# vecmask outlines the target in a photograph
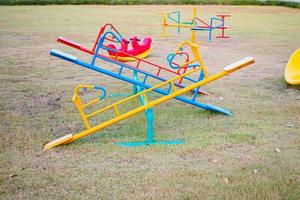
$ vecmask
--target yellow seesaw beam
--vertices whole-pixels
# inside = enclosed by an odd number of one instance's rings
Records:
[[[147,98],[146,93],[151,92],[153,89],[161,87],[165,85],[169,85],[173,86],[175,81],[194,72],[194,71],[198,69],[191,70],[188,72],[179,76],[173,78],[167,81],[157,85],[151,88],[124,99],[111,105],[97,111],[97,115],[98,114],[112,108],[116,111],[116,117],[102,123],[91,128],[76,134],[75,135],[71,134],[65,136],[57,139],[44,145],[45,150],[59,145],[66,144],[70,143],[81,138],[89,135],[101,130],[122,120],[130,117],[148,109],[148,108],[153,107],[160,104],[172,99],[177,96],[181,95],[201,86],[209,83],[220,78],[249,65],[254,63],[255,59],[251,57],[247,57],[239,61],[227,66],[220,72],[213,75],[209,76],[203,80],[193,84],[185,88],[176,90],[169,94],[160,98],[151,101]],[[123,114],[121,114],[118,112],[118,106],[133,99],[137,98],[142,95],[146,100],[146,104]]]

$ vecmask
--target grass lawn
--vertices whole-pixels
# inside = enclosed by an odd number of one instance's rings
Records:
[[[179,42],[189,37],[189,33],[185,31],[176,37],[164,38],[158,37],[160,30],[160,18],[155,13],[181,9],[186,16],[191,14],[192,6],[19,6],[11,7],[1,6],[0,11],[0,131],[0,199],[258,199],[300,199],[300,97],[299,88],[290,86],[285,83],[283,75],[285,66],[291,53],[300,46],[300,9],[279,7],[233,6],[198,6],[199,15],[206,19],[215,13],[231,13],[232,17],[227,22],[232,27],[227,33],[232,37],[227,40],[215,39],[210,45],[206,41],[206,35],[202,33],[198,38],[201,42],[200,52],[210,74],[221,70],[224,66],[247,56],[256,57],[256,64],[206,86],[205,90],[212,94],[197,98],[203,102],[208,102],[231,110],[235,114],[228,116],[207,112],[174,100],[155,107],[155,131],[157,139],[172,139],[185,138],[185,145],[126,148],[114,146],[112,142],[131,141],[141,141],[145,139],[145,116],[141,114],[110,127],[98,133],[73,143],[46,151],[42,151],[43,144],[58,137],[83,130],[84,126],[71,100],[74,87],[80,83],[101,85],[106,87],[110,93],[125,93],[130,91],[131,86],[127,84],[62,61],[49,55],[49,50],[56,48],[86,59],[86,55],[57,43],[56,38],[61,35],[90,47],[94,41],[100,26],[110,21],[127,37],[136,35],[153,37],[153,52],[148,60],[166,65],[166,55],[174,50]],[[117,99],[108,99],[109,102]]]

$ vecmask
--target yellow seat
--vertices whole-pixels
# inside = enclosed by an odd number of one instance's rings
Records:
[[[134,61],[138,60],[136,58],[142,59],[148,57],[152,50],[152,48],[149,49],[144,52],[140,54],[135,56],[136,57],[129,57],[131,56],[126,57],[118,56],[120,57],[112,56],[108,56],[115,59],[116,59],[120,61],[126,62],[130,61]]]
[[[291,56],[286,66],[285,73],[285,78],[286,82],[293,85],[297,85],[300,84],[300,48],[298,48]]]
[[[73,135],[72,134],[68,134],[68,135],[62,137],[55,140],[44,145],[44,150],[46,150],[59,145],[66,143],[72,139],[73,137]]]

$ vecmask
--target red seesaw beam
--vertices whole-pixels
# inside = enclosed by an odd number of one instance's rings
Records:
[[[121,64],[122,65],[126,65],[129,67],[137,68],[138,69],[141,62],[146,63],[157,68],[158,68],[157,72],[155,73],[158,77],[161,71],[166,71],[175,75],[176,76],[180,75],[186,72],[187,70],[187,68],[179,68],[176,72],[159,65],[140,58],[138,58],[129,54],[126,52],[124,52],[120,51],[120,53],[124,53],[130,57],[136,58],[137,62],[136,66],[129,65],[122,62],[116,59],[100,54],[97,54],[100,56],[113,61]],[[56,41],[66,45],[74,48],[92,55],[94,55],[94,52],[91,50],[81,46],[81,44],[68,40],[62,37],[59,37]],[[199,91],[200,94],[210,95],[209,94],[203,91]],[[103,33],[100,30],[99,35]],[[94,46],[97,45],[97,40]],[[147,71],[140,69],[139,69],[145,72]],[[118,50],[118,52],[116,56],[116,58],[119,52]],[[100,36],[97,37],[100,38]]]

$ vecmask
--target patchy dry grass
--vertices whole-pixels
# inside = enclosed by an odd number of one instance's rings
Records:
[[[216,72],[227,64],[249,55],[257,58],[257,63],[251,67],[204,87],[212,96],[202,96],[199,100],[232,109],[234,115],[229,117],[198,110],[174,100],[159,106],[155,110],[155,131],[158,139],[186,138],[186,144],[175,146],[159,146],[132,148],[123,148],[112,145],[116,141],[142,141],[145,137],[145,117],[141,114],[74,143],[47,151],[42,151],[42,146],[45,142],[68,133],[74,133],[83,129],[83,125],[70,100],[75,86],[80,83],[90,83],[106,86],[111,93],[129,91],[131,86],[78,67],[49,56],[49,49],[58,48],[82,57],[80,53],[57,44],[55,40],[57,36],[62,35],[86,45],[91,45],[100,26],[106,22],[113,22],[127,37],[134,34],[154,36],[154,50],[149,60],[166,64],[165,55],[176,47],[176,42],[189,37],[187,32],[176,38],[158,38],[160,19],[155,16],[157,12],[180,9],[187,15],[192,10],[191,6],[20,6],[16,7],[0,7],[0,81],[1,85],[0,107],[1,149],[0,160],[0,196],[4,199],[164,199],[300,199],[300,152],[300,98],[299,89],[286,85],[283,78],[284,67],[291,53],[300,46],[300,11],[295,9],[272,7],[199,6],[200,14],[206,18],[215,13],[229,13],[234,14],[228,23],[233,27],[228,33],[232,38],[226,41],[216,40],[211,44],[204,43],[200,50],[210,73]],[[200,39],[205,42],[203,34]],[[126,24],[129,20],[133,24]]]

